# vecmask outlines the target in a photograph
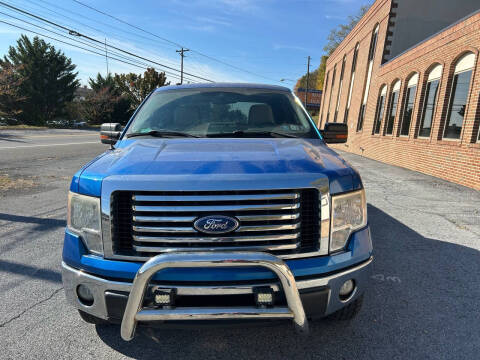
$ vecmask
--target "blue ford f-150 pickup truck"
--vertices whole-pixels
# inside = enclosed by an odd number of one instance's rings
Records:
[[[148,96],[122,131],[120,124],[103,124],[101,130],[102,142],[111,144],[111,148],[78,171],[72,179],[68,200],[68,218],[63,251],[63,281],[67,298],[78,310],[83,319],[91,323],[109,322],[121,324],[121,337],[127,341],[133,338],[137,324],[196,323],[292,320],[299,330],[308,331],[308,320],[330,315],[338,319],[349,319],[359,311],[368,279],[372,255],[372,246],[367,218],[365,193],[359,174],[325,143],[345,143],[348,130],[345,124],[327,123],[323,131],[318,130],[298,100],[289,89],[275,86],[236,84],[209,84],[161,87]]]

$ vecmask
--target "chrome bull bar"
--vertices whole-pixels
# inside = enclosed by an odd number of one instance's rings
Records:
[[[292,319],[298,331],[303,332],[308,332],[308,324],[293,274],[285,262],[276,256],[260,252],[177,252],[158,255],[146,262],[138,271],[135,277],[121,324],[121,336],[124,340],[128,341],[133,339],[138,321],[187,320],[247,319]],[[287,303],[287,307],[260,308],[254,307],[208,308],[195,308],[187,307],[179,308],[143,309],[144,298],[151,278],[159,271],[169,268],[197,268],[220,267],[251,267],[253,266],[264,267],[275,273],[279,279],[283,289]]]

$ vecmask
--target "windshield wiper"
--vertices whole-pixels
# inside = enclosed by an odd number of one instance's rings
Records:
[[[174,131],[162,130],[150,130],[152,131],[144,132],[140,132],[130,133],[125,136],[128,138],[140,136],[144,136],[163,137],[188,137],[197,138],[197,136],[187,133]]]
[[[244,138],[253,137],[273,137],[294,138],[298,138],[298,136],[291,134],[277,132],[271,131],[247,131],[249,132],[241,131],[236,131],[232,132],[218,133],[208,134],[205,136],[210,137],[246,137]]]

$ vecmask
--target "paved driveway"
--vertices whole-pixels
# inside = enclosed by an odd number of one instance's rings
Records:
[[[362,312],[354,321],[337,323],[326,321],[311,324],[310,336],[298,337],[289,324],[276,327],[187,330],[140,330],[135,340],[128,343],[121,341],[118,326],[93,326],[82,322],[76,312],[65,302],[60,275],[60,264],[63,229],[65,225],[66,199],[69,177],[84,163],[106,148],[102,145],[94,143],[84,145],[38,147],[27,156],[23,153],[26,149],[9,150],[8,155],[0,149],[0,173],[19,181],[21,185],[0,192],[0,358],[76,358],[91,359],[144,358],[148,359],[219,358],[269,358],[304,359],[308,358],[353,359],[475,359],[480,352],[480,306],[480,194],[473,190],[420,174],[349,154],[343,154],[362,174],[367,191],[369,216],[375,250],[373,274]],[[31,181],[22,184],[22,178]]]

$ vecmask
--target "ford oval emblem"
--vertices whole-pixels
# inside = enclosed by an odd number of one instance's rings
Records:
[[[212,234],[223,234],[235,231],[239,227],[239,222],[236,218],[220,215],[212,215],[197,219],[194,223],[194,228],[198,231],[203,233]]]

